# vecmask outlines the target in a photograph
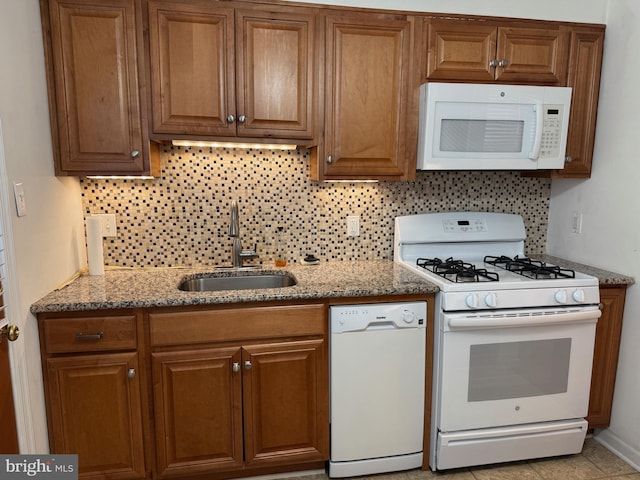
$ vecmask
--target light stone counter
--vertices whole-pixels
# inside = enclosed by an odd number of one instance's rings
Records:
[[[141,308],[249,302],[278,301],[346,297],[358,297],[437,293],[438,287],[391,261],[364,261],[342,262],[335,261],[313,266],[292,265],[281,269],[264,268],[264,271],[289,271],[299,283],[291,287],[254,290],[240,290],[213,292],[182,292],[177,287],[183,278],[217,270],[212,267],[180,268],[119,269],[108,270],[101,276],[82,276],[67,285],[48,294],[31,306],[31,313],[78,311],[106,309]]]
[[[531,255],[531,257],[544,261],[548,263],[571,269],[579,272],[597,277],[600,285],[631,285],[635,283],[635,280],[631,277],[579,263],[570,261],[550,255],[544,254],[538,255]]]

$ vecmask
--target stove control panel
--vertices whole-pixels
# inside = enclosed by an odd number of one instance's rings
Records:
[[[480,310],[556,306],[573,306],[595,304],[599,303],[599,291],[598,286],[585,286],[572,287],[525,289],[509,289],[492,291],[486,290],[459,292],[442,292],[441,306],[444,311]]]
[[[452,219],[445,219],[442,221],[444,232],[450,233],[465,232],[486,232],[487,230],[486,222],[481,219],[473,219],[469,220],[459,219],[454,220]]]

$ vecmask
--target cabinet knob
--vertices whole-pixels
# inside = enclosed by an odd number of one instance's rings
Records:
[[[489,67],[494,68],[498,66],[498,61],[495,59],[491,59],[489,63]]]
[[[0,343],[6,337],[9,341],[13,342],[18,338],[20,334],[20,330],[17,325],[6,325],[0,329]]]
[[[332,156],[330,155],[328,155],[326,161],[329,165],[330,164],[333,162]]]
[[[227,122],[230,123],[234,123],[235,119],[234,115],[230,114],[227,117]]]
[[[242,124],[244,124],[246,120],[246,119],[245,115],[240,115],[238,118],[238,122]]]
[[[252,369],[252,365],[251,361],[248,361],[248,360],[244,362],[244,366],[245,370],[250,370]]]
[[[135,377],[136,373],[135,369],[134,368],[130,368],[127,373],[127,377],[131,379]]]
[[[236,373],[240,371],[240,366],[238,362],[234,362],[232,366],[232,370],[235,374]]]
[[[508,60],[504,59],[503,59],[499,61],[498,64],[499,67],[504,68],[508,66],[509,64]]]
[[[140,154],[139,150],[132,150],[131,155],[132,158],[137,158]]]
[[[569,156],[569,155],[565,157],[565,163],[571,163],[573,160],[572,156]]]

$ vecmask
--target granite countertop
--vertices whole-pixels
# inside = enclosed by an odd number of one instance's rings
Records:
[[[579,263],[570,261],[550,255],[544,254],[530,256],[548,263],[571,269],[586,274],[591,275],[599,279],[599,285],[631,285],[635,283],[635,280],[631,277]]]
[[[55,290],[31,305],[31,313],[76,311],[108,309],[159,307],[290,300],[413,294],[427,294],[439,292],[438,287],[392,261],[339,261],[322,263],[316,266],[290,265],[282,269],[262,269],[266,272],[284,273],[283,269],[289,272],[297,279],[298,284],[291,287],[254,290],[234,290],[214,292],[183,292],[177,288],[182,279],[216,271],[213,267],[206,267],[123,269],[107,269],[104,275],[96,276],[83,275],[65,286]],[[600,285],[629,285],[635,283],[633,278],[549,255],[543,254],[534,256],[541,260],[598,277]]]
[[[290,287],[255,290],[240,290],[212,292],[183,292],[178,289],[179,282],[186,277],[217,271],[212,267],[127,269],[107,269],[104,275],[96,276],[83,275],[66,285],[48,294],[31,306],[31,313],[77,311],[107,309],[138,308],[271,301],[284,301],[306,299],[437,293],[438,287],[392,261],[373,261],[328,262],[313,266],[291,265],[281,269],[264,268],[263,271],[277,272],[288,271],[297,279],[298,284]]]

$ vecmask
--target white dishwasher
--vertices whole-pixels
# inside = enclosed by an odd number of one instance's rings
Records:
[[[425,385],[426,302],[408,302],[334,306],[330,307],[330,403],[331,435],[329,477],[347,477],[403,470],[420,467],[422,463]]]

